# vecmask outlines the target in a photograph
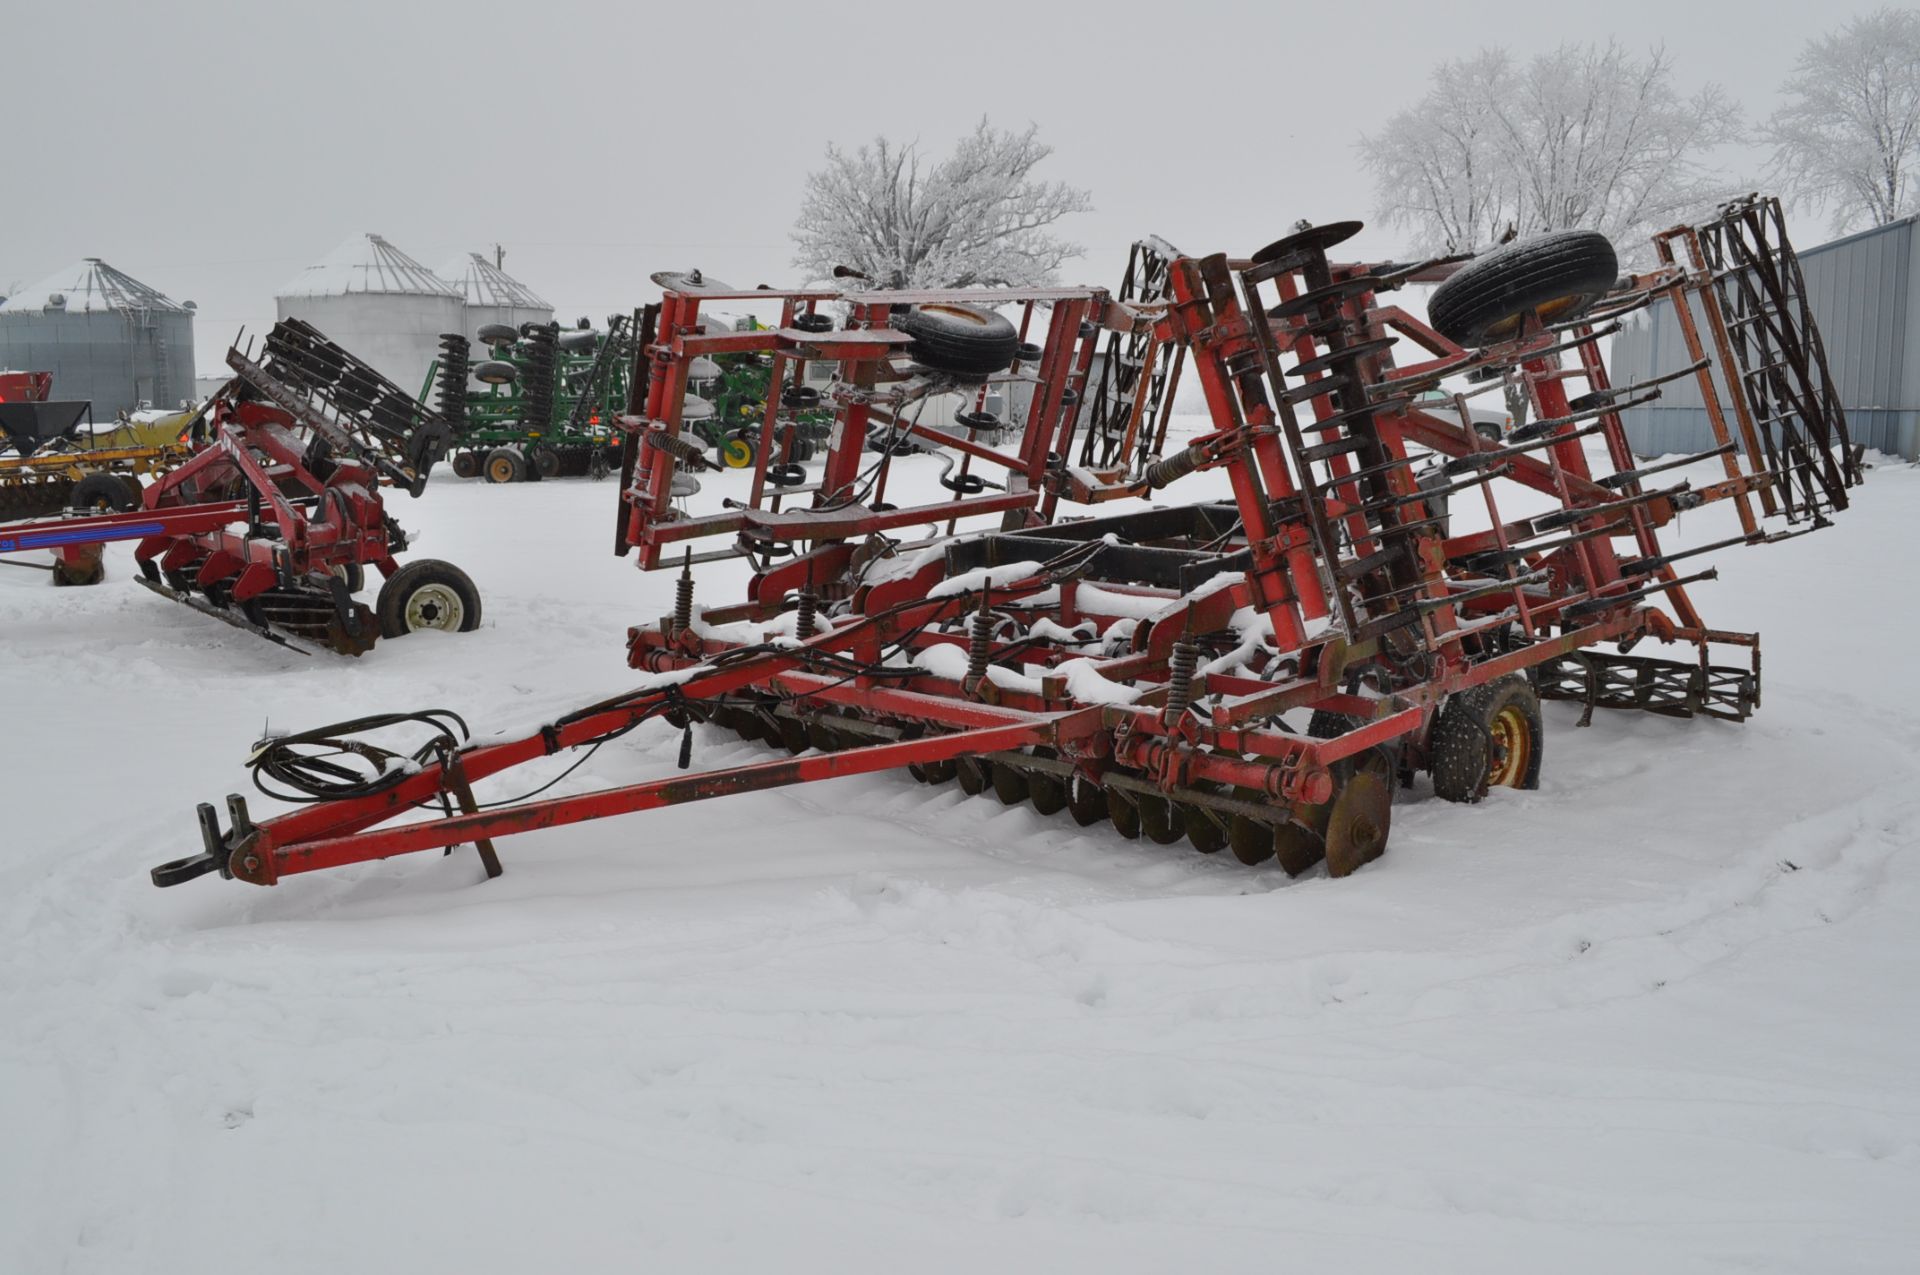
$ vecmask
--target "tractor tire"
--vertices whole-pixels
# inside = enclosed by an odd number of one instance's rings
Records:
[[[476,334],[481,343],[491,346],[514,343],[520,337],[516,328],[509,325],[494,323],[481,326]]]
[[[68,508],[93,512],[126,512],[139,507],[120,476],[102,472],[85,474],[73,487],[67,498]]]
[[[478,627],[481,619],[481,599],[475,584],[463,571],[444,561],[425,558],[403,566],[380,587],[375,609],[383,637],[391,638],[426,629],[450,632],[470,632]]]
[[[893,316],[892,326],[913,338],[906,351],[919,364],[930,369],[966,375],[985,375],[1005,369],[1014,359],[1020,343],[1016,329],[1006,318],[990,311],[962,305],[935,303],[915,308]]]
[[[471,375],[482,383],[490,385],[510,385],[517,380],[519,373],[518,368],[512,363],[501,360],[486,360],[474,366]]]
[[[494,449],[487,454],[484,467],[485,479],[491,483],[505,483],[525,481],[529,471],[527,458],[517,447],[503,446]]]
[[[1511,339],[1520,333],[1522,315],[1536,311],[1543,323],[1565,322],[1580,316],[1613,287],[1619,268],[1615,250],[1603,234],[1586,230],[1569,230],[1518,241],[1473,260],[1436,288],[1428,301],[1428,319],[1435,330],[1463,347],[1472,348]]]
[[[1511,675],[1449,697],[1434,724],[1430,742],[1430,767],[1436,794],[1449,801],[1472,803],[1482,800],[1490,786],[1538,789],[1542,758],[1543,727],[1538,696],[1524,676]]]
[[[450,463],[453,474],[458,478],[471,479],[480,473],[480,457],[472,450],[459,450],[452,455]]]
[[[561,457],[553,447],[543,443],[535,445],[531,450],[531,462],[533,471],[542,479],[556,478],[561,472]]]

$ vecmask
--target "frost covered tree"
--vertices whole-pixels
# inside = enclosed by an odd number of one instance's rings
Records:
[[[1022,132],[996,130],[984,117],[945,159],[930,163],[915,143],[899,144],[880,137],[850,153],[829,144],[826,167],[808,176],[801,212],[791,236],[798,247],[793,262],[815,280],[827,279],[839,266],[858,272],[857,285],[888,289],[987,286],[1030,286],[1050,282],[1059,266],[1082,249],[1047,232],[1062,217],[1091,208],[1088,192],[1063,183],[1038,181],[1033,172],[1052,152],[1031,125]]]
[[[1730,193],[1706,164],[1709,151],[1737,134],[1738,112],[1717,86],[1709,85],[1688,97],[1675,83],[1671,58],[1660,48],[1641,58],[1612,42],[1605,45],[1565,45],[1521,63],[1505,50],[1489,49],[1436,67],[1427,94],[1359,144],[1373,178],[1379,216],[1410,231],[1417,251],[1450,252],[1476,249],[1511,235],[1579,228],[1598,229],[1629,253],[1651,233]]]
[[[1882,225],[1915,211],[1920,201],[1913,170],[1920,161],[1920,12],[1883,8],[1807,45],[1782,89],[1785,101],[1768,122],[1762,135],[1774,148],[1774,176],[1782,191],[1804,207],[1833,209],[1833,229],[1843,231],[1862,224]]]

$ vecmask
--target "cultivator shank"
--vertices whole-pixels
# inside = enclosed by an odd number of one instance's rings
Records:
[[[445,729],[407,766],[378,767],[299,813],[223,830],[203,807],[204,852],[155,871],[161,885],[212,871],[265,885],[292,873],[741,791],[891,768],[1149,839],[1344,876],[1385,850],[1395,790],[1428,773],[1438,796],[1471,803],[1493,786],[1534,787],[1543,760],[1539,696],[1670,714],[1744,718],[1759,702],[1757,638],[1705,627],[1690,596],[1695,555],[1799,534],[1844,504],[1846,433],[1837,410],[1798,398],[1791,434],[1713,365],[1730,357],[1717,273],[1676,261],[1620,282],[1611,247],[1596,236],[1554,235],[1470,260],[1367,265],[1332,255],[1358,224],[1307,228],[1242,261],[1138,246],[1122,297],[1094,289],[944,292],[736,292],[694,275],[658,276],[666,295],[641,321],[623,454],[617,551],[680,574],[672,613],[627,634],[640,686],[511,741],[475,746]],[[777,386],[815,362],[834,368],[821,404],[836,420],[817,481],[778,482],[781,397],[770,394],[745,495],[697,504],[685,470],[705,464],[682,411],[697,361],[742,353],[768,359]],[[703,722],[792,754],[766,762],[474,812],[456,789],[542,757],[604,742],[658,716],[691,733]],[[1716,473],[1637,463],[1625,443],[1620,408],[1658,397],[1665,380],[1613,386],[1600,353],[1619,316],[1662,299],[1706,315],[1691,376],[1713,404],[1717,446],[1690,460]],[[927,432],[914,413],[931,396],[995,384],[1029,402],[1012,447],[953,441],[961,462],[901,456],[891,443]],[[1476,431],[1467,399],[1496,391],[1526,396],[1534,419],[1495,442]],[[716,606],[696,602],[694,564],[739,557],[754,569],[747,596]],[[1673,551],[1659,541],[1679,513],[1717,505],[1731,512],[1729,535]],[[1200,383],[1209,425],[1173,435],[1165,412],[1180,368]],[[708,330],[703,305],[749,301],[781,309],[770,330]],[[1745,236],[1754,277],[1798,277],[1785,242]],[[1392,302],[1407,284],[1440,281],[1425,322]],[[1672,231],[1662,244],[1732,236],[1735,210],[1715,226]],[[1626,653],[1644,640],[1689,648],[1687,660]],[[395,814],[438,805],[447,817],[383,828]],[[1725,645],[1748,647],[1747,670],[1710,660]],[[1438,410],[1430,391],[1464,383]]]

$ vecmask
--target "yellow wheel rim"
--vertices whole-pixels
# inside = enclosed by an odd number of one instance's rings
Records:
[[[1508,705],[1496,715],[1488,728],[1494,753],[1487,780],[1490,786],[1522,787],[1530,771],[1533,743],[1531,724],[1520,707]]]
[[[498,457],[489,462],[489,473],[495,483],[505,483],[511,481],[514,467],[510,459],[503,457]]]
[[[753,450],[743,439],[727,439],[722,451],[722,457],[727,466],[734,468],[743,468],[752,463],[754,456]]]

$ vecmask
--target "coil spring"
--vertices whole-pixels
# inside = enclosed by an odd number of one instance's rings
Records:
[[[644,436],[646,443],[658,450],[664,451],[678,460],[685,461],[698,467],[706,467],[702,448],[696,443],[682,436],[671,435],[660,429],[648,429]]]
[[[1164,487],[1176,480],[1195,472],[1207,454],[1200,447],[1190,446],[1174,456],[1157,461],[1148,467],[1145,476],[1149,485],[1155,488]]]
[[[796,637],[802,641],[810,640],[816,633],[817,596],[810,588],[798,591],[795,630]]]
[[[439,369],[436,390],[436,410],[449,425],[457,431],[467,423],[468,383],[470,367],[468,340],[461,334],[453,333],[441,335]]]
[[[991,648],[991,641],[995,618],[986,607],[983,598],[983,605],[971,618],[969,632],[969,653],[966,685],[977,685],[986,675]]]
[[[676,635],[687,632],[691,625],[694,590],[694,580],[690,572],[690,560],[683,566],[683,570],[676,583],[675,603],[672,617],[673,631]]]
[[[1190,703],[1192,679],[1197,667],[1200,649],[1196,643],[1183,638],[1174,643],[1170,657],[1167,696],[1163,712],[1163,722],[1170,724],[1180,719],[1185,713]]]

